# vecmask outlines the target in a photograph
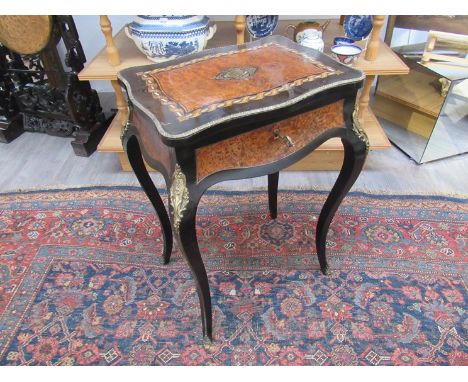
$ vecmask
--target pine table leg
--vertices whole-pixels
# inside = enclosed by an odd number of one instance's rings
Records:
[[[364,114],[368,109],[369,105],[370,95],[370,91],[375,78],[375,75],[367,75],[359,98],[359,112],[358,117],[361,122]]]
[[[120,118],[120,122],[122,127],[126,123],[128,116],[128,111],[127,102],[123,94],[122,89],[118,81],[116,80],[111,80],[111,83],[113,87],[115,93],[116,99],[116,106],[118,110],[118,114]]]

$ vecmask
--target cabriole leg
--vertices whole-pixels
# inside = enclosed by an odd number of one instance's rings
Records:
[[[189,265],[196,282],[197,291],[200,303],[203,332],[204,337],[208,337],[212,342],[212,312],[210,292],[207,274],[199,249],[196,233],[196,214],[198,205],[202,192],[195,195],[190,194],[185,175],[178,164],[176,164],[172,177],[170,189],[170,202],[173,226],[179,245],[181,251]]]
[[[208,337],[212,342],[212,310],[210,292],[207,274],[199,249],[196,233],[196,215],[197,205],[191,205],[184,212],[180,222],[179,233],[179,238],[180,248],[185,258],[189,265],[196,282],[197,291],[200,303],[202,321],[203,333],[204,337]]]
[[[367,147],[365,142],[355,135],[353,131],[348,130],[348,134],[341,139],[344,147],[344,159],[342,167],[338,177],[321,211],[318,221],[316,233],[316,248],[321,270],[323,274],[327,274],[328,270],[328,264],[326,258],[326,240],[329,226],[341,202],[358,177],[364,164],[367,153]]]
[[[160,221],[162,229],[164,242],[164,251],[163,256],[164,264],[169,264],[173,243],[172,231],[170,221],[164,204],[144,164],[137,136],[133,135],[127,139],[125,150],[131,166],[139,182],[154,208]]]

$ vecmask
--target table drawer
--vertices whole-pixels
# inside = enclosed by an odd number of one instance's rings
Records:
[[[336,102],[314,110],[294,116],[279,122],[267,125],[261,128],[223,140],[196,150],[197,178],[198,183],[206,177],[219,171],[252,167],[273,163],[294,153],[301,149],[325,131],[331,128],[344,127],[345,123],[343,117],[343,99]],[[292,146],[287,144],[286,135],[292,142]]]

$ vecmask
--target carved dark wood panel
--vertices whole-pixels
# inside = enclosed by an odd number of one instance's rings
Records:
[[[53,16],[53,29],[50,41],[46,48],[35,54],[18,54],[4,47],[0,50],[0,90],[2,98],[0,102],[0,141],[10,141],[2,138],[2,120],[12,119],[14,113],[16,120],[20,120],[25,130],[61,136],[80,136],[72,144],[76,155],[87,156],[94,152],[108,124],[102,110],[97,93],[91,87],[88,81],[79,82],[77,74],[82,69],[86,60],[72,16]],[[62,65],[56,46],[61,39],[66,47],[65,63],[66,68]],[[3,126],[5,132],[9,127],[4,121]]]

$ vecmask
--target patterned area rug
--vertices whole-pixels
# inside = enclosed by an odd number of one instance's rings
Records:
[[[202,197],[197,224],[199,242],[208,270],[214,309],[214,342],[209,345],[203,343],[198,299],[191,274],[177,248],[169,265],[164,267],[161,260],[162,246],[159,223],[142,190],[131,187],[101,187],[84,189],[2,194],[0,198],[0,365],[396,365],[468,365],[467,267],[468,205],[467,200],[445,197],[385,196],[351,193],[342,204],[331,226],[327,242],[331,276],[320,275],[314,248],[314,235],[317,215],[326,197],[324,192],[279,192],[278,219],[273,222],[268,216],[267,192],[240,193],[212,192]]]

